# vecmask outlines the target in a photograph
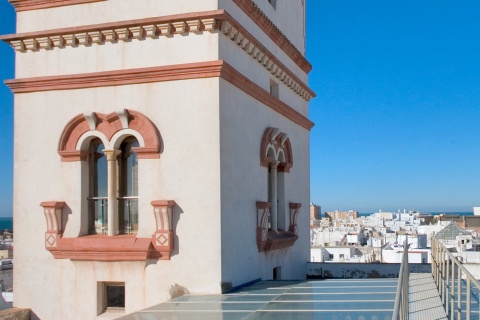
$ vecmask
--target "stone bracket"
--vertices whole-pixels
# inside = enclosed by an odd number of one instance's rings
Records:
[[[156,224],[156,229],[152,237],[152,242],[155,249],[160,252],[161,255],[169,258],[174,249],[174,234],[172,224],[172,220],[173,208],[175,205],[175,201],[171,200],[158,200],[150,202],[153,207]]]
[[[47,224],[47,230],[45,234],[45,246],[47,250],[50,250],[56,248],[63,234],[63,220],[62,222],[63,209],[65,205],[65,202],[59,201],[47,201],[40,204],[44,209],[44,212]]]

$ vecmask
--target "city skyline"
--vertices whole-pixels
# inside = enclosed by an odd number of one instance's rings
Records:
[[[311,133],[311,201],[322,206],[322,212],[337,210],[355,210],[362,212],[413,210],[432,212],[472,211],[472,207],[480,205],[478,186],[475,182],[480,180],[479,157],[480,134],[478,128],[480,121],[480,98],[477,93],[480,86],[479,4],[472,0],[454,4],[448,1],[407,1],[400,4],[371,1],[323,0],[319,1],[307,1],[307,57],[313,66],[309,85],[318,95],[310,104],[310,119],[316,123]],[[14,77],[14,52],[6,43],[0,42],[0,125],[2,132],[4,154],[1,159],[0,172],[3,178],[0,184],[0,216],[10,216],[12,211],[13,183],[13,96],[3,81]],[[14,10],[6,0],[0,0],[0,35],[15,32]]]

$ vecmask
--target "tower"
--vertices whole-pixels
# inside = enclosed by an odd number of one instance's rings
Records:
[[[308,118],[308,101],[315,95],[307,86],[310,65],[305,58],[305,1],[221,0],[179,0],[175,1],[143,0],[72,0],[58,1],[10,0],[17,12],[17,34],[2,36],[16,50],[16,78],[7,82],[15,96],[15,163],[14,182],[15,270],[14,286],[16,307],[29,307],[38,317],[46,319],[90,319],[113,310],[129,313],[155,304],[182,293],[220,293],[256,279],[303,279],[309,255],[309,132],[313,124]]]

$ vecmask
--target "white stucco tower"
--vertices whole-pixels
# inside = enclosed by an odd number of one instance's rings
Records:
[[[15,94],[14,216],[15,240],[14,307],[29,307],[40,319],[94,319],[118,312],[129,313],[161,302],[181,293],[221,293],[243,284],[260,279],[304,279],[309,255],[309,134],[313,124],[308,118],[308,101],[315,95],[307,86],[310,65],[305,58],[305,0],[9,0],[17,12],[17,34],[2,36],[16,50],[16,78],[6,82]]]

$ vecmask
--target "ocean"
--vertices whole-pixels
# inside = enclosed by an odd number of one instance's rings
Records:
[[[6,229],[9,230],[13,230],[13,217],[0,217],[0,231],[2,231]]]
[[[435,216],[436,215],[444,214],[449,215],[456,215],[469,216],[473,216],[473,212],[422,212],[420,213],[430,214]],[[372,215],[371,214],[373,213],[358,213],[359,217]],[[395,211],[394,213],[396,213]],[[403,213],[402,211],[401,213]]]

